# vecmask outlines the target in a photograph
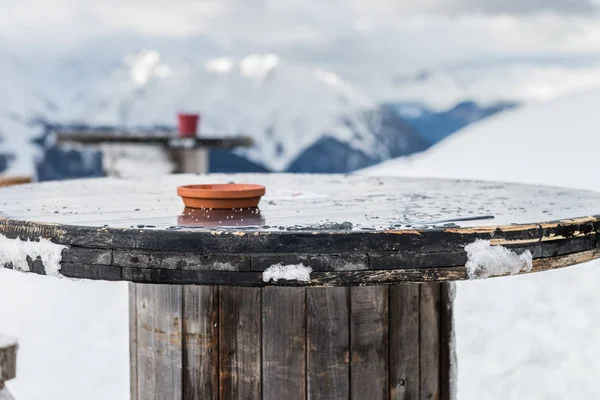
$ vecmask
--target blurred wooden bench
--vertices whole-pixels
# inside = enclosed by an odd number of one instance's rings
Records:
[[[32,180],[32,178],[28,176],[4,176],[0,175],[0,187],[16,185],[21,184],[30,183]]]
[[[5,336],[0,335],[0,400],[12,400],[14,399],[5,386],[5,382],[16,377],[16,370],[17,342],[15,339]]]

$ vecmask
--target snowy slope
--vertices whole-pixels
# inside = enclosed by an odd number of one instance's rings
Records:
[[[600,135],[596,132],[600,122],[600,115],[596,109],[600,101],[600,89],[596,89],[562,96],[557,99],[533,104],[495,116],[469,126],[436,145],[424,153],[385,162],[366,170],[371,174],[418,176],[427,175],[445,177],[461,177],[479,179],[505,179],[510,176],[514,180],[552,184],[562,183],[574,187],[590,188],[594,180],[586,173],[589,169],[583,164],[584,160],[594,160],[597,156],[597,149],[600,144]]]
[[[519,104],[512,102],[499,102],[488,105],[481,105],[473,101],[464,101],[449,109],[441,111],[436,111],[423,104],[417,103],[392,103],[392,106],[396,108],[401,117],[423,137],[429,144],[433,145],[461,128],[497,113],[517,107]]]
[[[600,391],[600,345],[597,339],[599,335],[600,300],[597,293],[600,279],[600,261],[565,269],[526,276],[459,283],[456,305],[459,375],[458,399],[558,399],[580,400],[597,398]],[[438,176],[460,178],[490,179],[549,184],[600,190],[600,182],[594,163],[600,143],[600,115],[596,109],[600,101],[600,89],[568,95],[551,101],[529,106],[497,116],[465,128],[428,151],[405,160],[393,160],[362,172],[377,175]]]

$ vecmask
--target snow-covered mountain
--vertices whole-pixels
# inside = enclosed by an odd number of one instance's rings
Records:
[[[46,126],[56,124],[82,124],[126,129],[140,126],[150,128],[174,126],[176,111],[192,111],[202,113],[201,134],[223,136],[250,135],[257,145],[234,152],[256,165],[272,171],[347,172],[426,148],[427,144],[398,114],[365,95],[333,72],[285,62],[273,54],[251,55],[239,59],[219,58],[202,61],[192,60],[163,60],[157,52],[142,52],[125,58],[113,66],[99,65],[94,68],[74,63],[64,64],[55,69],[58,78],[44,86],[46,93],[30,95],[31,103],[38,105],[35,111],[23,115],[40,120]]]
[[[470,124],[500,112],[517,107],[519,103],[502,101],[486,105],[481,105],[473,101],[463,101],[447,110],[436,111],[424,104],[411,102],[401,102],[390,104],[395,107],[402,118],[412,127],[417,130],[422,137],[431,145],[436,143],[453,133]]]
[[[201,112],[200,134],[209,136],[248,135],[254,139],[256,146],[231,152],[218,151],[212,154],[211,167],[218,172],[271,171],[346,173],[387,160],[420,151],[465,125],[512,106],[508,104],[481,106],[472,102],[464,102],[448,110],[434,110],[422,104],[411,102],[383,103],[369,96],[333,72],[283,60],[273,54],[254,54],[239,58],[223,57],[214,59],[165,57],[154,51],[145,51],[129,55],[113,62],[96,60],[93,55],[77,59],[48,62],[46,69],[25,68],[27,79],[19,75],[20,65],[4,65],[2,70],[18,84],[1,86],[11,101],[0,101],[0,135],[6,136],[6,144],[0,146],[0,170],[5,168],[10,159],[2,148],[25,149],[29,137],[36,135],[46,136],[54,125],[81,124],[109,129],[173,129],[177,111]],[[77,177],[98,174],[102,170],[99,155],[49,147],[51,141],[39,140],[46,148],[38,158],[38,173],[41,178]],[[18,162],[11,165],[23,167],[23,157],[18,157]],[[31,148],[24,158],[29,160],[35,151]],[[30,135],[14,134],[18,131],[28,131]]]
[[[75,114],[65,121],[122,127],[172,125],[177,110],[198,111],[202,114],[201,135],[248,135],[254,138],[256,146],[238,152],[252,161],[274,171],[287,170],[307,149],[325,139],[332,140],[341,145],[343,153],[359,154],[358,168],[396,156],[407,154],[423,147],[418,138],[406,138],[414,134],[407,125],[399,123],[392,125],[376,101],[364,95],[350,84],[332,72],[286,63],[273,54],[250,55],[239,60],[220,58],[203,62],[163,62],[156,52],[144,52],[127,58],[111,73],[98,79],[93,94],[82,101],[78,98]],[[339,172],[351,170],[352,165],[344,165]]]

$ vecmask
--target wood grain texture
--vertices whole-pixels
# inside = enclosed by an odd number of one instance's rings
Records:
[[[449,284],[429,283],[425,284],[398,284],[389,286],[301,288],[272,287],[260,288],[140,285],[135,287],[138,342],[136,362],[137,379],[135,390],[138,399],[155,398],[209,399],[342,399],[357,398],[454,400],[456,395],[456,358],[454,350],[452,312],[453,290]],[[179,311],[183,317],[179,327],[172,317]],[[180,342],[166,331],[180,332]],[[179,290],[183,300],[179,303]]]
[[[440,327],[441,331],[440,338],[440,399],[445,400],[456,400],[457,396],[457,369],[458,371],[456,348],[456,336],[454,321],[453,306],[456,290],[456,285],[454,282],[440,283],[440,295],[441,299],[440,310]]]
[[[349,288],[307,288],[307,390],[308,398],[312,400],[347,399],[350,395],[350,329]]]
[[[281,399],[292,400],[302,400],[306,398],[306,288],[288,288],[268,287],[262,289],[262,398],[266,400],[277,400]]]
[[[156,347],[154,329],[155,305],[155,291],[152,285],[136,285],[137,311],[137,391],[138,400],[155,399],[156,391],[156,376],[159,372],[157,369]]]
[[[390,399],[395,400],[415,400],[420,399],[420,293],[420,284],[396,284],[389,287],[390,332],[389,337],[390,343],[389,347],[390,351]]]
[[[138,400],[137,387],[138,376],[137,373],[137,365],[138,359],[137,352],[138,340],[137,336],[138,332],[137,327],[137,299],[136,284],[130,283],[128,286],[129,320],[129,343],[130,365],[130,400]]]
[[[183,362],[182,339],[183,300],[182,287],[173,285],[152,285],[155,292],[154,313],[154,349],[156,360],[156,374],[155,399],[167,399],[182,400],[182,368]]]
[[[188,400],[218,400],[219,396],[219,313],[218,288],[207,286],[183,286],[184,299],[183,310],[183,399]]]
[[[351,364],[350,368],[351,374],[350,380],[351,398],[356,399],[368,398],[389,399],[389,393],[388,371],[389,365],[389,335],[388,286],[372,286],[370,287],[356,287],[350,289],[350,321],[351,343]]]
[[[420,334],[419,338],[420,360],[420,398],[423,400],[436,400],[441,399],[440,376],[441,345],[440,306],[440,284],[432,283],[420,284],[420,311],[419,318]]]
[[[220,348],[219,352],[220,356],[220,399],[224,400],[229,399],[261,399],[261,322],[262,318],[261,309],[261,289],[249,288],[221,287],[219,291]]]

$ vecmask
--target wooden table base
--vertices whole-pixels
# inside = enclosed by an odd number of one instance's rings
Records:
[[[397,284],[389,286],[308,288],[280,287],[258,288],[130,284],[131,369],[131,399],[316,399],[454,399],[455,361],[452,318],[453,283],[423,284]]]

